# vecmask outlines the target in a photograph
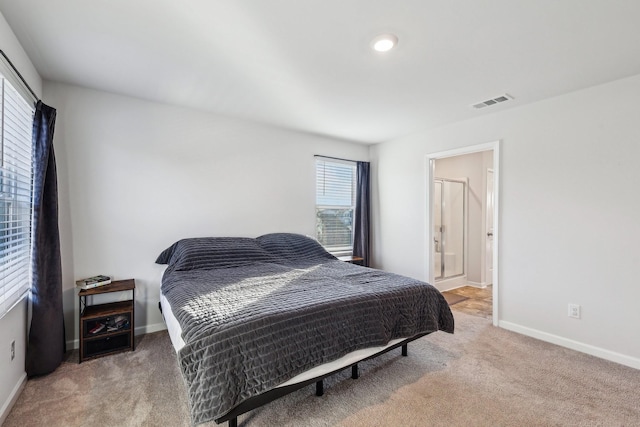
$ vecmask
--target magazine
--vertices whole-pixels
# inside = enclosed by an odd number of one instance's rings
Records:
[[[103,275],[94,276],[89,278],[83,279],[76,281],[76,287],[83,289],[89,289],[100,286],[106,285],[111,283],[111,278],[107,276]]]

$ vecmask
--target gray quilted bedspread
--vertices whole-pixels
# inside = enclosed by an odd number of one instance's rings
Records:
[[[182,328],[185,345],[177,355],[187,386],[191,407],[192,423],[197,424],[219,418],[243,401],[275,387],[300,373],[320,364],[334,360],[354,350],[383,345],[392,339],[441,330],[453,333],[454,319],[443,296],[431,285],[406,277],[341,262],[332,257],[313,257],[299,260],[283,259],[222,268],[178,270],[168,267],[163,279],[162,290]]]

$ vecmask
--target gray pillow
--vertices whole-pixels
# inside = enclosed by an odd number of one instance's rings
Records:
[[[210,237],[208,238],[193,238],[183,239],[175,243],[161,253],[155,262],[159,264],[167,264],[174,270],[184,270],[209,269],[235,267],[260,262],[276,262],[275,257],[266,251],[257,243],[255,239],[235,237]]]
[[[302,260],[316,260],[320,261],[329,260],[335,260],[336,258],[324,249],[322,245],[314,239],[304,235],[288,233],[273,233],[261,236],[256,239],[260,246],[268,252],[276,257],[289,261]]]

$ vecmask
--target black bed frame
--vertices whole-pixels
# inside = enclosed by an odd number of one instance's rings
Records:
[[[277,399],[300,389],[314,383],[316,384],[316,396],[322,396],[324,393],[324,379],[350,367],[348,365],[325,374],[297,383],[269,390],[259,395],[249,398],[236,406],[226,414],[214,420],[218,424],[228,421],[228,427],[237,427],[238,424],[237,417],[245,413],[267,404]],[[430,332],[421,333],[390,346],[368,357],[362,359],[351,365],[351,379],[359,379],[358,363],[375,358],[383,354],[400,347],[402,356],[408,356],[408,343],[429,334]],[[158,303],[161,314],[162,308],[160,303]]]
[[[235,407],[229,412],[214,421],[218,424],[228,421],[228,427],[237,427],[237,417],[242,414],[250,411],[273,401],[288,394],[314,383],[316,384],[316,396],[322,396],[324,393],[324,379],[349,367],[350,366],[346,366],[314,378],[298,383],[272,389],[244,401]],[[429,333],[422,333],[397,343],[382,350],[351,365],[351,378],[355,379],[359,378],[358,363],[374,358],[399,347],[402,347],[402,356],[408,356],[408,343],[428,334]]]

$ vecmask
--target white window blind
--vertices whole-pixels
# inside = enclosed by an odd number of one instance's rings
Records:
[[[336,255],[351,255],[353,250],[353,224],[356,194],[356,163],[352,162],[321,158],[316,158],[316,232],[318,241],[330,252]]]
[[[31,244],[32,191],[32,126],[34,109],[16,90],[12,84],[0,73],[1,108],[0,115],[0,317],[4,316],[28,291],[30,284]]]

